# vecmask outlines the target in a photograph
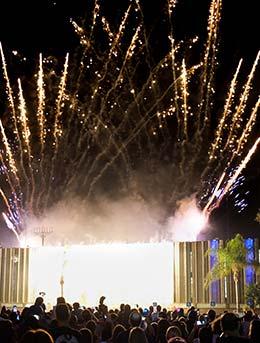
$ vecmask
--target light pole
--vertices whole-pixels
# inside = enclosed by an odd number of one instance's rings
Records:
[[[61,269],[60,284],[61,297],[64,297],[64,274],[66,262],[67,262],[66,257],[66,248],[65,246],[63,252],[63,256],[62,260],[63,260]]]
[[[65,276],[61,275],[60,282],[61,296],[62,298],[64,295],[64,277]]]
[[[53,230],[51,227],[41,226],[42,227],[37,227],[34,231],[35,234],[41,237],[41,242],[42,244],[40,245],[44,246],[45,244],[45,238],[54,231]]]

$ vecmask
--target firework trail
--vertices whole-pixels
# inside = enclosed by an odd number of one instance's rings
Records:
[[[20,79],[18,79],[19,97],[19,104],[20,116],[20,120],[22,127],[22,133],[23,141],[24,141],[26,145],[26,149],[24,149],[24,152],[28,154],[30,160],[31,156],[30,140],[30,136],[31,134],[28,124],[28,117],[26,111],[26,103],[23,94],[23,92]]]
[[[94,1],[91,19],[81,26],[71,19],[72,26],[79,39],[79,46],[73,60],[67,53],[62,71],[56,66],[48,65],[45,58],[40,54],[34,98],[29,104],[27,90],[18,78],[18,85],[11,85],[2,47],[0,49],[7,107],[11,111],[2,115],[0,121],[0,174],[3,217],[7,226],[17,237],[25,230],[29,218],[35,217],[40,219],[48,216],[48,211],[67,196],[76,195],[86,203],[95,203],[102,197],[121,199],[130,196],[137,197],[148,206],[155,203],[163,208],[161,222],[165,222],[176,212],[181,201],[187,198],[197,209],[189,213],[197,213],[199,226],[221,202],[226,195],[235,189],[241,173],[257,150],[259,139],[254,137],[260,98],[251,105],[251,91],[260,55],[259,52],[241,91],[240,80],[242,60],[238,63],[225,98],[224,107],[216,110],[220,115],[211,120],[215,112],[214,89],[218,47],[218,35],[222,4],[222,0],[212,0],[209,13],[206,43],[203,47],[203,56],[194,66],[189,57],[198,38],[194,38],[186,43],[178,42],[174,35],[173,17],[177,1],[165,1],[164,13],[168,29],[166,34],[167,50],[155,57],[158,47],[153,45],[153,35],[148,30],[145,23],[145,11],[139,0],[129,2],[118,24],[107,18],[99,1]],[[255,144],[249,149],[247,145],[255,139]]]
[[[213,0],[211,3],[207,30],[208,28],[208,38],[206,44],[205,51],[205,55],[203,63],[202,84],[201,91],[201,95],[200,110],[198,116],[198,125],[201,125],[201,120],[202,112],[204,115],[202,128],[208,125],[210,118],[211,97],[214,91],[213,85],[215,70],[217,59],[217,52],[218,32],[221,16],[222,0]]]
[[[2,189],[0,187],[0,194],[2,198],[3,199],[6,206],[10,215],[12,216],[12,211],[9,204],[8,200],[5,195]]]
[[[23,172],[26,178],[26,175],[23,164],[23,151],[22,142],[19,133],[18,129],[16,112],[15,107],[12,88],[11,89],[10,80],[8,75],[7,68],[4,54],[3,52],[2,45],[0,42],[0,52],[1,56],[3,73],[4,79],[6,83],[6,92],[9,105],[11,109],[12,114],[12,118],[14,126],[14,134],[15,134],[19,144],[20,158],[21,167]],[[12,155],[12,151],[10,147],[3,128],[1,122],[1,130],[7,154],[10,162],[10,166],[13,173],[15,170],[15,161]],[[19,179],[17,176],[17,181],[19,184]]]
[[[7,157],[9,164],[11,172],[12,173],[16,176],[17,181],[19,182],[17,175],[18,169],[17,171],[16,163],[13,157],[12,151],[8,142],[3,125],[1,119],[0,122],[0,132],[1,130],[2,139],[6,152]]]
[[[39,99],[38,104],[37,115],[40,131],[41,153],[42,152],[43,153],[44,146],[44,142],[46,137],[46,132],[44,128],[45,119],[44,117],[45,99],[44,80],[43,81],[44,76],[43,69],[42,58],[42,54],[40,54],[39,59],[39,68],[37,81],[38,101]]]
[[[257,115],[257,112],[259,108],[260,104],[260,97],[259,97],[253,109],[252,110],[251,114],[244,130],[242,133],[241,138],[240,136],[239,140],[235,154],[236,153],[238,156],[240,153],[243,149],[245,143],[246,143],[252,129],[255,123]]]
[[[183,109],[184,127],[184,133],[185,139],[188,139],[188,130],[187,126],[188,120],[188,107],[187,102],[188,98],[187,83],[188,83],[186,67],[185,62],[183,59],[182,66],[182,86],[183,102],[183,106],[182,104]]]
[[[171,56],[171,68],[174,85],[174,92],[173,96],[175,107],[176,114],[179,124],[180,119],[179,114],[179,107],[178,100],[179,96],[178,93],[178,89],[176,81],[176,65],[177,65],[175,61],[176,58],[175,53],[176,55],[176,50],[174,36],[174,31],[172,21],[172,16],[174,8],[176,5],[176,1],[170,0],[168,2],[168,17],[170,25],[170,34],[169,38],[171,46],[170,54]],[[178,134],[179,136],[179,131]]]
[[[23,153],[27,156],[27,161],[29,172],[30,178],[27,174],[25,170],[24,163],[25,158],[21,152],[21,164],[24,175],[26,182],[26,194],[30,195],[27,201],[29,210],[32,210],[32,204],[34,196],[35,189],[34,174],[32,168],[31,162],[32,156],[30,144],[31,144],[30,138],[31,134],[28,122],[28,118],[26,108],[26,103],[24,97],[20,79],[18,79],[18,93],[19,103],[18,107],[20,115],[19,117],[19,121],[21,124],[22,140],[25,146],[23,149]],[[31,183],[31,191],[29,191],[30,187]]]
[[[0,51],[2,63],[3,72],[4,78],[6,82],[6,91],[8,99],[9,104],[11,108],[15,131],[13,132],[18,135],[17,136],[19,140],[20,146],[20,150],[21,148],[21,141],[19,138],[17,124],[16,114],[14,102],[13,94],[8,74],[7,69],[5,58],[2,47],[2,45],[0,42]]]
[[[64,95],[66,86],[66,82],[68,70],[68,64],[69,54],[67,54],[65,59],[63,75],[62,75],[59,87],[59,91],[57,100],[56,109],[56,113],[54,125],[54,130],[53,135],[55,140],[54,145],[56,150],[56,148],[58,143],[58,139],[62,134],[62,129],[61,125],[60,118],[62,114],[62,110],[64,99]]]
[[[253,128],[255,123],[260,102],[259,97],[245,126],[242,126],[243,114],[245,110],[250,91],[251,84],[253,79],[258,61],[259,61],[260,53],[258,53],[239,100],[239,104],[235,107],[235,112],[232,116],[231,106],[235,92],[236,80],[241,66],[242,60],[240,61],[232,81],[223,112],[219,125],[216,131],[216,137],[214,142],[212,145],[212,149],[209,157],[210,159],[215,158],[213,153],[218,149],[222,152],[227,149],[231,149],[231,156],[224,171],[220,177],[212,195],[209,200],[204,209],[204,212],[209,211],[209,212],[218,207],[221,201],[230,189],[243,169],[245,168],[248,162],[256,150],[258,143],[258,139],[249,151],[245,159],[241,163],[231,177],[227,181],[223,189],[223,182],[228,174],[228,170],[232,164],[236,156],[240,156],[243,151],[244,144],[246,143]],[[229,127],[228,134],[224,147],[221,147],[223,129],[228,115],[232,117],[231,127]],[[238,138],[238,131],[236,131],[242,127],[242,131],[240,134],[240,138]],[[220,191],[221,196],[217,196]],[[215,204],[214,201],[215,199],[218,199]]]
[[[46,198],[46,202],[48,202],[50,195],[52,181],[54,177],[53,175],[54,173],[54,165],[56,161],[59,145],[58,147],[59,141],[59,139],[62,135],[62,131],[61,118],[63,111],[65,95],[66,83],[68,72],[68,66],[69,54],[67,54],[65,60],[63,74],[60,81],[58,89],[58,96],[56,102],[56,108],[53,129],[54,127],[53,134],[54,140],[53,144],[54,148],[54,153],[51,162],[51,166],[50,177],[49,186]]]
[[[232,123],[226,143],[224,150],[231,147],[232,149],[235,144],[237,136],[237,131],[241,126],[242,120],[243,120],[242,116],[246,107],[247,102],[250,92],[252,82],[255,72],[260,56],[260,51],[259,51],[253,65],[244,88],[244,90],[241,95],[239,103],[236,108],[235,112],[232,117]]]
[[[219,145],[222,141],[222,137],[223,131],[224,130],[227,118],[231,113],[231,107],[233,103],[236,89],[237,79],[241,66],[242,62],[242,58],[239,62],[238,66],[235,73],[231,83],[230,87],[222,115],[217,128],[216,131],[216,137],[213,143],[212,144],[211,150],[209,158],[212,159],[216,159],[217,157],[214,153],[219,150]]]
[[[220,203],[223,198],[231,188],[232,186],[236,181],[238,177],[241,173],[243,169],[247,166],[247,162],[248,163],[255,152],[260,142],[260,136],[255,142],[254,144],[248,152],[246,156],[242,161],[235,172],[233,174],[228,180],[224,188],[220,190],[220,188],[221,185],[226,175],[224,171],[215,189],[212,197],[204,209],[204,212],[208,211],[211,212],[214,208],[218,207]],[[214,197],[217,197],[217,201],[213,204]],[[220,191],[220,195],[218,197],[217,194]]]
[[[18,241],[20,241],[19,235],[13,223],[13,221],[11,221],[9,217],[4,213],[3,212],[3,217],[6,223],[8,228],[14,233]]]

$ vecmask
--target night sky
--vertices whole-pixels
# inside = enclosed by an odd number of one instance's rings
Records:
[[[34,1],[31,5],[30,1],[15,1],[6,1],[0,12],[0,40],[3,45],[10,66],[15,62],[19,69],[19,63],[14,59],[26,57],[26,61],[20,63],[20,69],[29,74],[35,70],[35,61],[41,51],[46,56],[50,55],[63,57],[65,53],[73,51],[78,46],[78,39],[74,33],[70,22],[70,18],[80,22],[80,18],[84,18],[88,12],[88,0],[58,1],[42,0]],[[219,70],[217,74],[216,87],[219,91],[218,95],[221,101],[221,89],[226,86],[240,57],[245,58],[245,69],[247,73],[259,49],[259,22],[257,18],[257,1],[224,0],[223,12],[220,30],[220,39]],[[230,237],[236,232],[240,232],[245,236],[251,236],[260,237],[260,224],[256,223],[254,219],[260,204],[260,148],[242,175],[246,178],[244,185],[238,192],[242,193],[248,190],[247,201],[249,205],[242,213],[238,213],[234,206],[232,198],[228,197],[223,201],[219,209],[214,212],[211,218],[211,223],[216,229],[212,235],[222,238]],[[209,0],[179,0],[176,11],[175,31],[178,39],[185,39],[192,36],[199,35],[205,42]],[[154,26],[159,28],[158,35],[154,40],[160,40],[160,36],[164,33],[163,25],[158,14],[162,7],[162,0],[143,0],[144,10],[148,28]],[[107,15],[116,18],[120,17],[122,13],[122,6],[128,1],[118,0],[103,0]],[[18,57],[11,56],[10,51],[18,50]],[[256,131],[260,131],[259,116]],[[259,67],[257,85],[259,86]],[[20,70],[11,72],[19,74]]]

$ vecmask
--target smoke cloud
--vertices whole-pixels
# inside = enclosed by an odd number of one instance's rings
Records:
[[[201,231],[206,227],[207,223],[207,219],[201,210],[197,207],[195,195],[191,196],[183,199],[177,203],[177,209],[174,216],[168,218],[167,228],[170,236],[172,240],[177,241],[196,241]]]
[[[73,244],[84,244],[116,242],[157,242],[165,240],[188,241],[196,240],[196,238],[205,223],[205,219],[201,212],[196,205],[195,197],[186,198],[179,202],[177,210],[174,216],[167,218],[165,209],[157,203],[147,203],[142,198],[127,197],[116,200],[112,200],[104,197],[94,202],[87,202],[78,198],[70,198],[59,202],[46,213],[44,217],[40,218],[31,217],[27,219],[26,229],[22,240],[24,245],[41,245],[41,240],[37,231],[46,230],[52,231],[45,238],[46,245]]]

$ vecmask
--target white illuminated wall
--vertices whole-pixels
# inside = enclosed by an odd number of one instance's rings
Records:
[[[98,304],[99,299],[102,295],[106,296],[106,304],[112,307],[117,306],[121,303],[128,303],[133,306],[137,304],[141,306],[150,306],[154,301],[164,306],[172,305],[173,287],[173,243],[168,243],[102,244],[83,246],[30,248],[29,275],[29,298],[32,303],[42,290],[46,293],[45,302],[49,307],[56,303],[56,298],[61,295],[60,279],[62,274],[64,279],[64,295],[67,301],[71,303],[78,301],[83,305],[93,306]]]

